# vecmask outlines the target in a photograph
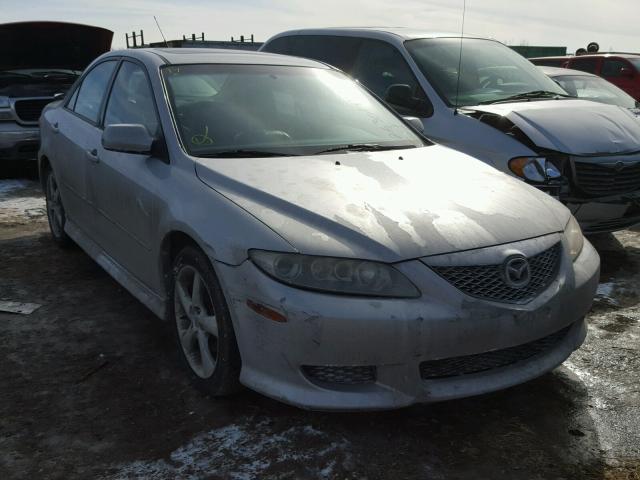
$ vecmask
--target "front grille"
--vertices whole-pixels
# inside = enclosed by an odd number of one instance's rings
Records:
[[[372,383],[376,381],[376,370],[375,366],[324,366],[303,366],[302,371],[309,379],[317,383],[347,385],[359,385],[368,383]]]
[[[15,103],[15,110],[19,119],[24,122],[37,122],[45,106],[49,103],[53,101],[53,99],[31,99],[29,100],[17,100]]]
[[[575,162],[576,181],[579,188],[586,194],[592,196],[604,196],[615,195],[634,192],[640,189],[640,162],[633,165],[629,165],[618,168],[604,165],[580,162]]]
[[[571,327],[569,326],[555,333],[540,339],[521,345],[500,350],[477,354],[423,362],[419,365],[421,378],[427,380],[479,373],[494,369],[508,366],[529,359],[550,349],[560,342],[567,334]]]
[[[498,265],[467,266],[431,267],[438,274],[460,290],[469,295],[478,298],[507,303],[525,303],[536,297],[539,293],[551,283],[555,277],[558,269],[562,244],[558,243],[550,248],[528,259],[530,265],[531,277],[529,284],[521,288],[512,287],[505,282],[503,274],[504,268],[502,264]]]

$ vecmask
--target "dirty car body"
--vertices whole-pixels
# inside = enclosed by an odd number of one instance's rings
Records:
[[[478,158],[502,171],[516,176],[551,194],[569,207],[587,233],[614,231],[640,222],[640,123],[629,110],[614,106],[596,104],[569,98],[562,89],[523,57],[499,42],[493,40],[399,28],[330,28],[297,30],[281,33],[267,41],[260,50],[317,59],[336,66],[353,76],[403,114],[421,118],[426,137]]]
[[[114,277],[161,318],[177,320],[171,279],[180,274],[175,252],[186,245],[199,249],[215,272],[227,306],[241,361],[239,382],[270,397],[305,408],[333,410],[388,409],[479,394],[521,383],[551,370],[565,360],[585,337],[584,317],[590,306],[598,282],[599,258],[567,208],[544,193],[455,150],[432,144],[407,127],[391,110],[337,70],[314,61],[269,54],[206,50],[139,50],[106,54],[94,63],[62,104],[48,106],[41,119],[43,139],[39,165],[44,178],[56,177],[66,213],[65,232]],[[131,116],[111,114],[112,96],[120,90],[122,73],[139,89],[146,86],[151,98],[136,97]],[[83,83],[100,84],[105,92],[94,109],[84,107]],[[123,136],[114,142],[115,130],[135,132],[138,138]]]
[[[0,162],[11,160],[26,161],[36,161],[39,144],[38,120],[45,105],[55,100],[55,95],[64,94],[73,84],[85,67],[98,56],[110,49],[113,32],[98,27],[60,22],[20,22],[0,25]]]

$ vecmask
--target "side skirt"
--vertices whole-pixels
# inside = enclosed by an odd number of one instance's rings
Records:
[[[65,226],[65,232],[97,263],[111,276],[137,299],[161,319],[166,319],[166,299],[159,296],[136,278],[132,275],[75,225],[71,220],[67,219]]]

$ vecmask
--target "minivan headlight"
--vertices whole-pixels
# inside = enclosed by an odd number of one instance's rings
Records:
[[[569,253],[573,261],[578,257],[583,247],[584,243],[584,237],[579,224],[573,215],[571,217],[565,228],[564,233],[565,238],[566,238],[569,250]]]
[[[543,183],[553,179],[561,178],[562,174],[555,164],[546,158],[542,157],[517,157],[509,160],[509,169],[516,175],[521,178],[537,183]]]
[[[0,108],[9,108],[10,106],[10,102],[9,97],[5,96],[0,96]]]
[[[300,288],[340,294],[398,298],[415,298],[420,296],[420,292],[405,276],[392,266],[383,263],[361,260],[275,252],[259,250],[249,250],[249,257],[257,267],[268,275],[283,283]]]

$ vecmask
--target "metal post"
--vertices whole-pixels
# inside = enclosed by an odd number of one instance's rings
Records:
[[[127,49],[130,48],[129,45],[129,37],[128,33],[125,33],[126,41],[126,45]]]
[[[133,42],[133,47],[136,48],[137,46],[137,40],[135,31],[132,32]]]
[[[141,28],[140,35],[141,46],[144,47],[144,40],[143,31]]]

